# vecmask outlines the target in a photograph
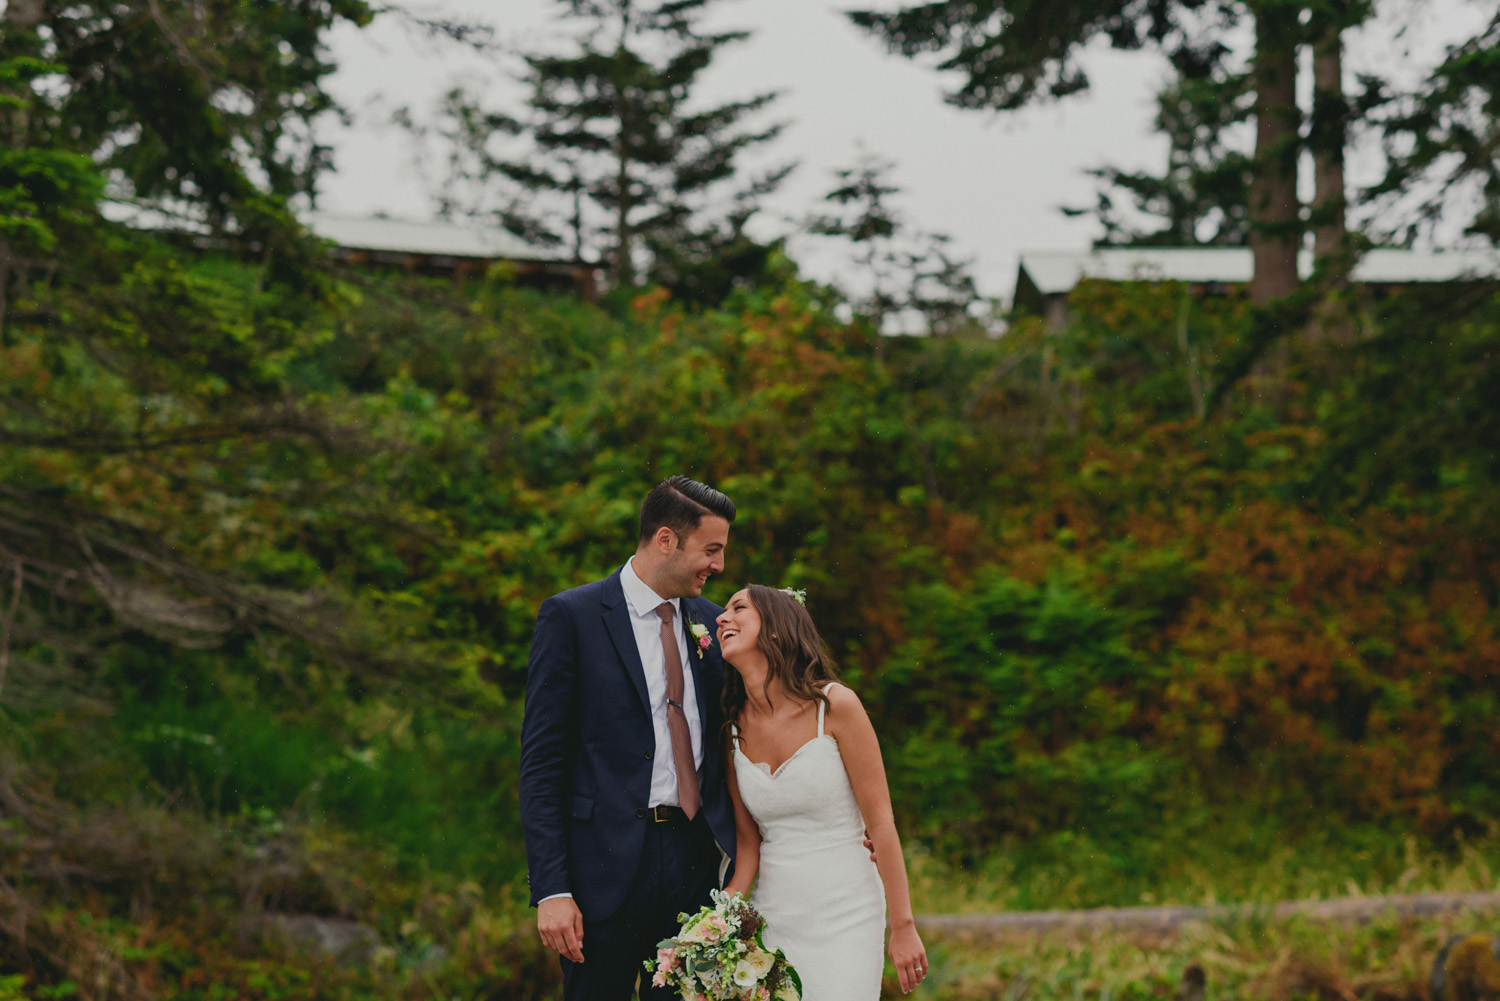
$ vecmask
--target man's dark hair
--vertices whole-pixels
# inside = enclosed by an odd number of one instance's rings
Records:
[[[736,514],[735,505],[727,495],[689,477],[678,475],[662,481],[646,497],[641,508],[639,541],[646,544],[662,526],[668,527],[678,536],[679,544],[696,530],[705,514],[717,516],[732,524]]]

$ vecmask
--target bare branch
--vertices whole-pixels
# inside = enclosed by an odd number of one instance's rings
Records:
[[[14,563],[14,576],[13,591],[8,609],[0,619],[0,693],[2,695],[8,669],[12,634],[25,583],[24,564],[19,558]]]
[[[182,60],[193,67],[211,87],[214,82],[214,74],[196,56],[186,40],[182,37],[164,14],[157,0],[148,0],[148,8],[151,19]]]
[[[263,408],[257,413],[234,421],[216,424],[192,424],[164,429],[153,433],[126,432],[104,427],[63,427],[56,421],[51,422],[58,430],[50,432],[17,431],[0,427],[0,443],[26,447],[63,449],[86,453],[143,453],[181,447],[208,445],[248,437],[259,438],[279,436],[311,439],[330,451],[356,446],[358,436],[354,431],[330,422],[319,415],[291,404]]]
[[[332,596],[319,592],[275,593],[231,580],[225,576],[181,560],[160,540],[136,527],[96,513],[70,508],[51,498],[43,500],[10,485],[0,484],[0,559],[23,560],[31,569],[29,580],[74,608],[103,607],[115,630],[136,629],[183,647],[214,647],[232,632],[260,625],[294,637],[341,664],[365,670],[394,668],[398,654],[382,647],[382,641],[349,628],[358,622]]]

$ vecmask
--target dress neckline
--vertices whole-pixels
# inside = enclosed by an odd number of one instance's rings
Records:
[[[752,761],[740,748],[739,728],[736,723],[733,727],[733,740],[735,753],[769,777],[774,779],[809,746],[826,738],[837,744],[836,738],[825,732],[825,713],[827,706],[826,701],[819,701],[817,708],[817,734],[799,747],[777,767],[773,770],[768,763]],[[838,682],[831,682],[822,689],[824,695],[834,687],[840,686]]]
[[[770,778],[774,780],[795,760],[809,747],[826,739],[837,746],[837,740],[831,734],[821,733],[800,746],[778,766],[773,770],[768,763],[753,761],[740,749],[736,740],[735,754]]]

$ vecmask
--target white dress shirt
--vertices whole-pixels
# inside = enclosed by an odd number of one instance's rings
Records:
[[[655,740],[651,785],[648,805],[679,805],[678,782],[667,717],[667,685],[665,656],[661,634],[662,621],[656,610],[664,600],[635,573],[631,559],[622,568],[620,576],[626,602],[630,611],[637,647],[644,670]],[[703,725],[699,715],[691,657],[697,657],[697,650],[689,650],[683,625],[681,602],[676,598],[669,600],[674,609],[673,630],[683,667],[684,685],[683,707],[691,737],[695,766],[701,768],[703,757]]]

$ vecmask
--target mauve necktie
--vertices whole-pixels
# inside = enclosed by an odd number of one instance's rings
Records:
[[[682,663],[673,624],[674,610],[669,601],[660,605],[656,610],[662,621],[661,636],[665,659],[667,680],[667,719],[678,783],[679,805],[689,820],[695,817],[701,804],[700,793],[689,728],[682,702],[685,687]]]

